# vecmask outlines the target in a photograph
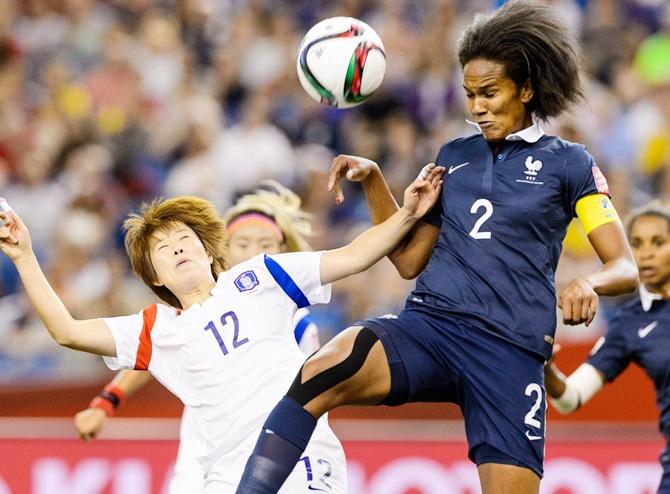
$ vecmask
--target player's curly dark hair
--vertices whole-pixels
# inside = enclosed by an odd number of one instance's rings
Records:
[[[670,204],[665,204],[659,200],[655,200],[632,212],[628,217],[626,223],[626,232],[628,237],[630,238],[633,225],[640,218],[650,216],[657,217],[665,220],[670,227]]]
[[[557,116],[584,97],[580,77],[581,56],[577,45],[564,26],[556,17],[552,8],[527,0],[512,0],[493,13],[477,15],[472,23],[467,27],[459,41],[458,56],[462,67],[474,59],[486,59],[504,64],[507,74],[519,88],[529,79],[534,92],[533,97],[527,105],[528,110],[534,113],[542,120]]]

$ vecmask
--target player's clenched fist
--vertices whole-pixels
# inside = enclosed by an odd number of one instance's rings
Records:
[[[558,307],[562,310],[563,316],[563,323],[573,325],[584,323],[588,326],[593,320],[597,311],[598,301],[598,296],[588,281],[582,278],[577,278],[570,283],[561,293],[558,300]]]
[[[107,418],[105,411],[103,409],[95,407],[91,407],[76,414],[74,421],[76,428],[80,438],[85,441],[90,441],[96,437],[102,428]]]

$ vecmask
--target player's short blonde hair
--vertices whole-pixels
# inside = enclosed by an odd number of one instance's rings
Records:
[[[286,251],[291,252],[309,251],[311,248],[306,238],[312,235],[310,220],[311,215],[301,209],[301,200],[299,196],[287,188],[272,180],[263,181],[264,189],[258,189],[252,194],[242,196],[224,215],[224,220],[227,225],[240,216],[250,213],[259,213],[272,219],[282,231]]]
[[[211,270],[216,281],[218,274],[227,269],[227,240],[224,223],[215,207],[210,201],[195,196],[182,196],[164,200],[158,199],[142,204],[139,214],[130,213],[124,223],[126,250],[134,273],[162,300],[174,307],[182,308],[178,298],[166,287],[153,285],[158,279],[150,258],[149,240],[155,232],[167,229],[176,222],[184,223],[194,231],[204,246],[205,250],[213,259]]]

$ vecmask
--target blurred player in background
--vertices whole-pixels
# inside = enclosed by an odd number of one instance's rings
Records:
[[[296,194],[275,182],[267,182],[268,189],[262,189],[240,198],[224,215],[228,240],[228,262],[234,266],[259,254],[277,254],[283,252],[298,252],[311,250],[306,238],[311,234],[309,215],[300,209],[301,201]],[[115,377],[91,403],[89,408],[78,413],[75,417],[75,425],[82,440],[90,441],[98,435],[106,420],[125,399],[133,394],[150,380],[151,374],[145,371],[122,370]],[[185,407],[180,429],[180,445],[169,489],[169,494],[190,493],[196,494],[204,491],[204,473],[197,458],[206,454],[206,445],[198,443],[198,435],[191,411]],[[319,348],[318,331],[307,308],[298,308],[294,320],[294,336],[304,355],[310,355]]]
[[[556,322],[555,270],[568,224],[577,215],[603,265],[598,271],[571,281],[557,300],[567,324],[591,323],[595,315],[599,296],[631,292],[638,284],[637,271],[620,221],[609,199],[607,182],[584,147],[544,133],[538,121],[558,116],[582,97],[578,50],[551,8],[526,1],[512,1],[493,14],[477,17],[460,40],[459,55],[468,110],[479,133],[444,144],[436,161],[447,168],[442,199],[389,257],[404,278],[419,277],[402,313],[366,320],[342,332],[306,361],[288,392],[268,417],[238,489],[238,494],[275,494],[298,460],[320,415],[334,408],[349,404],[392,405],[420,401],[458,402],[464,415],[470,459],[477,464],[483,493],[537,494],[543,470],[545,418],[544,363],[551,355]],[[343,199],[337,183],[344,177],[362,181],[374,224],[384,220],[398,208],[376,164],[360,158],[341,156],[334,161],[330,185],[336,188],[338,202]]]
[[[278,400],[304,359],[293,338],[292,325],[297,308],[330,300],[330,283],[364,270],[389,253],[439,198],[444,167],[428,166],[424,175],[406,188],[403,207],[382,224],[372,227],[343,248],[318,252],[259,255],[228,270],[224,225],[210,201],[186,196],[145,204],[140,215],[132,215],[125,221],[125,244],[134,271],[166,304],[152,304],[136,315],[98,319],[75,320],[48,283],[34,254],[28,229],[15,211],[0,213],[0,220],[8,221],[0,230],[0,249],[13,261],[31,301],[50,334],[60,345],[103,356],[109,368],[147,370],[191,409],[199,436],[197,443],[207,444],[207,454],[200,459],[206,474],[206,494],[233,492],[262,424],[273,404]],[[316,491],[338,493],[346,492],[346,467],[341,445],[325,421],[321,421],[301,462],[283,489],[288,494]]]
[[[562,413],[571,413],[588,402],[606,383],[615,380],[632,361],[642,367],[654,383],[657,395],[657,404],[660,411],[660,429],[667,443],[660,460],[663,468],[663,474],[658,493],[670,494],[670,355],[668,351],[670,345],[670,208],[658,205],[650,205],[632,215],[628,224],[628,237],[640,272],[639,298],[622,307],[613,319],[606,333],[596,344],[587,361],[566,379],[552,360],[545,367],[545,382],[548,394],[556,409]]]

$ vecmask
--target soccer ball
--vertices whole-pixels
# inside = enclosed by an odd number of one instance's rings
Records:
[[[357,19],[348,17],[332,17],[324,20],[316,24],[307,32],[300,45],[297,60],[297,70],[300,83],[309,95],[318,102],[335,108],[346,108],[355,106],[366,100],[381,84],[386,70],[386,58],[383,43],[375,31],[367,24]]]

